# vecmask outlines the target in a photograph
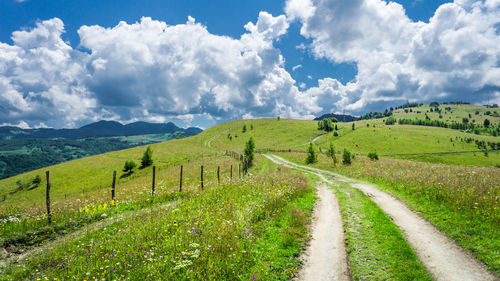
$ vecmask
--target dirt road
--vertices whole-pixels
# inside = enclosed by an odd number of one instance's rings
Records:
[[[404,233],[408,242],[413,248],[424,265],[431,274],[436,280],[457,281],[466,281],[479,280],[484,281],[495,280],[499,280],[496,276],[489,272],[483,264],[445,235],[438,230],[431,224],[408,208],[404,203],[390,195],[378,189],[376,186],[345,177],[332,172],[296,164],[274,155],[264,155],[274,162],[320,176],[326,183],[333,183],[333,181],[340,181],[345,182],[360,190],[368,196],[387,214],[392,218],[394,222]],[[330,181],[326,176],[333,177]]]

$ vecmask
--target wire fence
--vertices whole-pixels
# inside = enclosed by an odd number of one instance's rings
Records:
[[[192,183],[200,180],[201,188],[221,184],[221,164],[225,168],[226,178],[238,177],[239,165],[234,165],[233,161],[227,158],[219,163],[212,162],[208,165],[211,169],[203,171],[202,163],[199,167],[194,163],[188,164],[188,170],[184,169],[184,176],[182,169],[183,165],[164,165],[161,174],[155,165],[152,171],[139,172],[125,177],[116,178],[116,170],[109,175],[66,180],[52,181],[48,171],[45,179],[35,186],[37,194],[33,196],[26,196],[25,190],[16,185],[12,186],[18,188],[6,194],[0,196],[0,203],[5,203],[0,206],[4,210],[13,207],[18,207],[31,210],[37,213],[42,212],[46,209],[50,224],[51,209],[58,211],[65,208],[79,209],[78,207],[89,203],[106,201],[114,199],[114,193],[115,187],[121,186],[125,192],[120,196],[120,200],[131,199],[135,196],[148,193],[145,187],[150,186],[149,194],[154,196],[156,187],[160,188],[159,192],[165,192],[165,187],[170,186],[167,190],[174,191],[171,187],[178,186],[178,191],[182,191],[182,183]],[[227,156],[237,160],[241,159],[242,155],[233,151],[226,151],[219,156]],[[143,178],[152,178],[149,184]],[[78,190],[68,190],[68,185],[74,188]],[[133,179],[142,178],[138,182]],[[100,192],[105,190],[110,194]],[[24,194],[15,194],[22,191]]]

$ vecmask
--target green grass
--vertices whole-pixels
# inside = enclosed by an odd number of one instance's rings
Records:
[[[341,184],[334,189],[340,203],[346,238],[350,266],[353,280],[433,280],[431,278],[411,247],[406,241],[403,234],[386,214],[368,197],[359,190],[351,187],[347,184]]]
[[[53,221],[52,225],[47,225],[45,214],[44,198],[39,197],[31,201],[18,201],[27,204],[35,204],[36,208],[25,209],[20,207],[4,209],[0,217],[0,238],[0,247],[6,248],[10,252],[17,252],[28,247],[36,246],[47,239],[52,239],[78,229],[92,222],[104,219],[101,212],[90,215],[81,213],[80,209],[105,204],[110,205],[111,197],[109,188],[95,190],[73,195],[65,199],[61,190],[56,184],[52,191],[54,195],[52,207]],[[200,165],[204,165],[204,185],[206,189],[217,185],[217,166],[221,167],[221,180],[223,184],[231,181],[229,167],[233,164],[233,180],[237,180],[238,174],[236,169],[237,165],[233,159],[227,157],[205,158],[203,162],[195,161],[184,164],[183,183],[183,191],[200,191]],[[139,176],[116,186],[116,204],[121,208],[112,208],[106,217],[112,216],[126,211],[137,210],[149,206],[151,201],[151,187],[152,175]],[[182,196],[179,192],[179,167],[174,167],[157,171],[155,194],[155,202],[165,202],[172,201]]]
[[[381,156],[385,156],[393,158],[410,159],[425,162],[479,166],[491,166],[500,165],[500,154],[491,151],[487,158],[482,151],[478,149],[474,142],[468,143],[461,139],[471,138],[488,142],[499,142],[499,137],[473,135],[450,129],[431,127],[404,125],[394,125],[390,126],[373,123],[376,121],[361,121],[356,123],[356,130],[352,130],[349,124],[339,124],[339,137],[334,137],[332,132],[315,142],[322,151],[326,151],[332,142],[338,151],[345,148],[359,155],[367,155],[370,151],[375,151]],[[461,154],[457,154],[454,152],[468,152]],[[365,125],[370,123],[370,128]]]
[[[157,170],[157,201],[153,204],[149,201],[151,189],[151,168],[138,170],[130,177],[119,178],[117,189],[117,204],[109,209],[111,176],[114,169],[120,172],[126,159],[139,162],[145,147],[138,147],[75,160],[0,181],[0,195],[7,194],[7,201],[0,202],[1,236],[9,244],[21,248],[63,235],[102,219],[103,211],[110,217],[149,208],[153,211],[145,216],[125,219],[101,230],[91,232],[78,240],[65,242],[56,247],[54,254],[47,254],[28,260],[22,267],[9,269],[1,278],[23,279],[47,276],[61,278],[89,279],[93,277],[122,279],[122,275],[132,278],[223,279],[248,279],[253,276],[263,280],[285,280],[292,277],[300,264],[298,260],[315,197],[303,179],[257,155],[255,165],[244,182],[229,181],[229,167],[233,164],[233,178],[237,177],[237,160],[224,154],[228,151],[242,152],[245,142],[253,135],[258,150],[303,151],[310,140],[321,134],[315,121],[260,119],[228,122],[207,130],[196,136],[153,145],[153,156]],[[489,268],[498,273],[499,223],[500,174],[497,169],[433,164],[395,159],[412,157],[416,160],[484,166],[498,164],[498,153],[490,152],[487,158],[478,151],[475,159],[469,159],[470,154],[421,154],[441,152],[466,152],[475,146],[456,139],[470,137],[490,141],[498,138],[472,135],[449,129],[411,126],[384,126],[382,120],[356,121],[356,130],[351,130],[351,123],[340,123],[339,137],[325,136],[317,141],[324,151],[332,140],[337,150],[348,148],[358,154],[351,167],[339,167],[334,170],[352,177],[372,180],[396,195],[487,264]],[[351,212],[363,218],[360,228],[378,227],[368,223],[376,220],[384,232],[397,236],[364,197],[352,189],[344,189],[345,200],[353,200]],[[360,251],[359,272],[364,275],[371,263],[363,264],[363,255],[391,250],[386,258],[394,269],[386,274],[403,274],[390,259],[403,256],[411,260],[407,252],[392,252],[394,245],[382,243],[364,253]],[[47,227],[44,222],[44,170],[51,170],[54,218],[54,226]],[[16,180],[28,181],[38,174],[43,176],[40,186],[30,191],[16,191]],[[178,195],[179,165],[184,165],[184,194]],[[108,209],[89,214],[81,208],[103,204],[108,201]],[[361,156],[373,150],[383,157],[377,162],[372,162]],[[305,161],[305,153],[287,153],[283,156],[298,162]],[[331,169],[331,160],[320,153],[318,167]],[[205,191],[200,191],[199,173],[201,164],[205,166]],[[216,187],[216,167],[221,166],[223,186]],[[141,241],[143,248],[154,252],[155,256],[139,251],[137,244],[133,243],[134,237]],[[175,210],[158,208],[157,203],[176,202]],[[179,222],[196,224],[201,233],[195,234]],[[365,232],[367,236],[377,237],[378,233]],[[12,215],[20,221],[6,219]],[[110,265],[112,251],[114,268]],[[248,131],[241,132],[244,124]]]
[[[254,137],[257,150],[268,149],[287,149],[306,144],[323,132],[317,130],[317,121],[312,121],[285,119],[250,119],[248,120],[241,120],[228,122],[227,127],[235,127],[212,142],[212,146],[221,150],[226,150],[241,151],[241,149],[251,136]],[[242,129],[245,124],[248,130],[243,134]],[[228,138],[228,134],[232,135],[232,140]],[[250,128],[253,124],[253,129]]]
[[[372,161],[365,157],[357,157],[350,166],[338,165],[334,168],[330,158],[320,154],[318,163],[311,166],[336,172],[353,178],[362,179],[376,184],[380,188],[403,200],[410,208],[419,213],[460,245],[471,252],[493,272],[500,275],[500,207],[500,175],[497,168],[483,168],[446,165],[382,158],[378,161]],[[305,153],[279,153],[282,157],[301,164],[305,163]]]
[[[91,232],[77,240],[57,246],[53,252],[44,254],[29,261],[22,267],[10,266],[2,275],[2,279],[23,279],[50,278],[88,280],[95,278],[144,280],[161,279],[192,280],[248,280],[253,277],[259,280],[286,280],[293,277],[300,263],[298,258],[307,231],[306,226],[310,218],[315,198],[304,177],[282,174],[271,174],[237,183],[230,183],[217,188],[208,189],[200,193],[192,192],[191,196],[180,200],[174,209],[160,208],[150,214],[127,219],[97,231]]]
[[[500,117],[489,116],[485,114],[488,110],[492,113],[496,112],[500,115],[500,108],[488,108],[484,106],[476,105],[448,105],[442,104],[438,107],[442,110],[442,118],[439,118],[439,112],[430,112],[430,106],[428,105],[412,108],[412,112],[405,112],[405,109],[401,109],[395,110],[393,115],[397,119],[421,119],[425,120],[425,114],[427,114],[431,120],[438,120],[451,122],[455,121],[461,123],[463,118],[468,118],[469,122],[482,125],[485,119],[489,119],[493,125],[500,122]],[[446,107],[450,107],[451,111],[444,110]],[[474,114],[477,110],[480,114]]]

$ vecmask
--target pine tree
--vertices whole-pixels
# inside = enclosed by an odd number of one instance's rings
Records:
[[[130,174],[132,173],[134,168],[136,167],[136,163],[133,161],[126,161],[123,168],[123,172],[128,173],[126,174]]]
[[[333,147],[333,143],[330,143],[329,149],[328,150],[326,154],[330,157],[331,157],[334,165],[335,167],[338,161],[336,157],[334,145]]]
[[[307,154],[306,163],[309,164],[316,163],[317,161],[317,154],[313,146],[313,142],[312,144],[311,142],[307,150]]]
[[[346,149],[344,149],[343,152],[343,162],[341,162],[345,165],[349,165],[351,164],[351,160],[352,156],[350,151]]]
[[[141,168],[144,168],[152,165],[153,163],[152,154],[153,152],[151,146],[148,146],[146,150],[143,155],[142,159],[141,160]]]
[[[247,172],[247,170],[253,166],[254,154],[255,146],[255,142],[252,136],[250,138],[246,143],[244,151],[243,166],[244,171]]]

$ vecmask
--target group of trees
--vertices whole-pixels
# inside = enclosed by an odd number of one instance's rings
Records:
[[[141,164],[140,169],[142,169],[152,165],[153,163],[153,151],[151,147],[152,146],[148,146],[145,151],[141,159]],[[129,175],[133,173],[133,171],[137,166],[137,165],[134,161],[130,160],[131,161],[126,161],[123,168],[123,173],[124,171],[125,175]]]
[[[384,112],[370,112],[363,115],[356,119],[359,120],[376,119],[388,117],[393,115],[392,109],[390,112],[387,108]]]
[[[313,164],[317,162],[318,155],[315,148],[313,143],[310,143],[307,149],[307,155],[305,161],[308,164]],[[350,165],[355,158],[355,154],[351,152],[347,149],[344,149],[342,153],[342,165]],[[329,147],[325,154],[332,159],[333,165],[336,166],[338,162],[335,149],[333,143],[330,143]],[[371,152],[367,154],[369,158],[374,161],[379,159],[377,152]]]
[[[413,125],[426,126],[439,127],[460,130],[471,132],[473,132],[477,134],[484,133],[495,136],[500,134],[500,127],[494,128],[490,128],[491,122],[487,119],[485,119],[482,126],[471,123],[470,124],[468,118],[463,118],[461,123],[457,122],[453,122],[449,123],[444,121],[436,120],[431,120],[426,115],[426,120],[416,119],[399,119],[398,122],[400,124]]]
[[[328,132],[330,132],[334,130],[338,130],[338,128],[336,124],[334,124],[338,122],[339,121],[335,118],[325,118],[325,119],[318,121],[318,130],[322,130]]]

